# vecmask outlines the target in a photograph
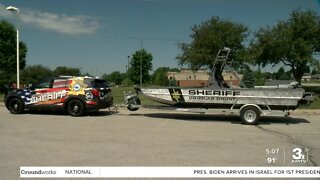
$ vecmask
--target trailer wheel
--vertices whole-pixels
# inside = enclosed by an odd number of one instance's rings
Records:
[[[140,108],[138,107],[133,107],[137,105],[141,105],[140,99],[138,97],[134,97],[128,100],[128,102],[127,109],[131,111],[136,111]]]
[[[248,106],[241,109],[240,113],[240,117],[242,121],[244,124],[253,125],[258,124],[259,120],[260,120],[260,116],[261,112],[257,107],[253,106]]]

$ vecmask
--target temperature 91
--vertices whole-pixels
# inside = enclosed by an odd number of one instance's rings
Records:
[[[269,157],[267,158],[267,162],[268,164],[272,163],[276,163],[277,159],[276,157]]]

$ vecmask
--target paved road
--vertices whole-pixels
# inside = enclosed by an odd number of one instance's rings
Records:
[[[293,114],[292,118],[277,118],[271,117],[263,118],[259,126],[242,125],[236,116],[203,115],[180,113],[176,112],[145,109],[130,113],[125,109],[120,109],[119,113],[111,115],[108,111],[103,111],[83,117],[71,117],[60,112],[34,113],[19,115],[11,115],[4,106],[0,106],[0,179],[10,180],[19,178],[19,166],[26,166],[269,166],[273,165],[278,166],[320,166],[320,111],[314,111],[300,110]],[[294,147],[308,148],[308,163],[291,164],[292,151]],[[280,149],[278,153],[274,155],[276,162],[272,164],[267,164],[266,148]]]

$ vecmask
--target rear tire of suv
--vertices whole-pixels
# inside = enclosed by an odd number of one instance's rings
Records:
[[[13,98],[9,100],[8,105],[8,110],[13,114],[22,114],[24,111],[24,103],[18,98]]]
[[[85,106],[83,102],[77,99],[72,99],[74,100],[70,100],[70,103],[69,101],[66,108],[68,113],[72,116],[83,116],[85,112]]]

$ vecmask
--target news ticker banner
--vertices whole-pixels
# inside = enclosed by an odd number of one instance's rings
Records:
[[[320,178],[320,167],[311,167],[307,166],[297,167],[283,167],[279,166],[275,167],[258,167],[260,166],[252,167],[207,167],[37,167],[25,166],[20,168],[20,178]]]

